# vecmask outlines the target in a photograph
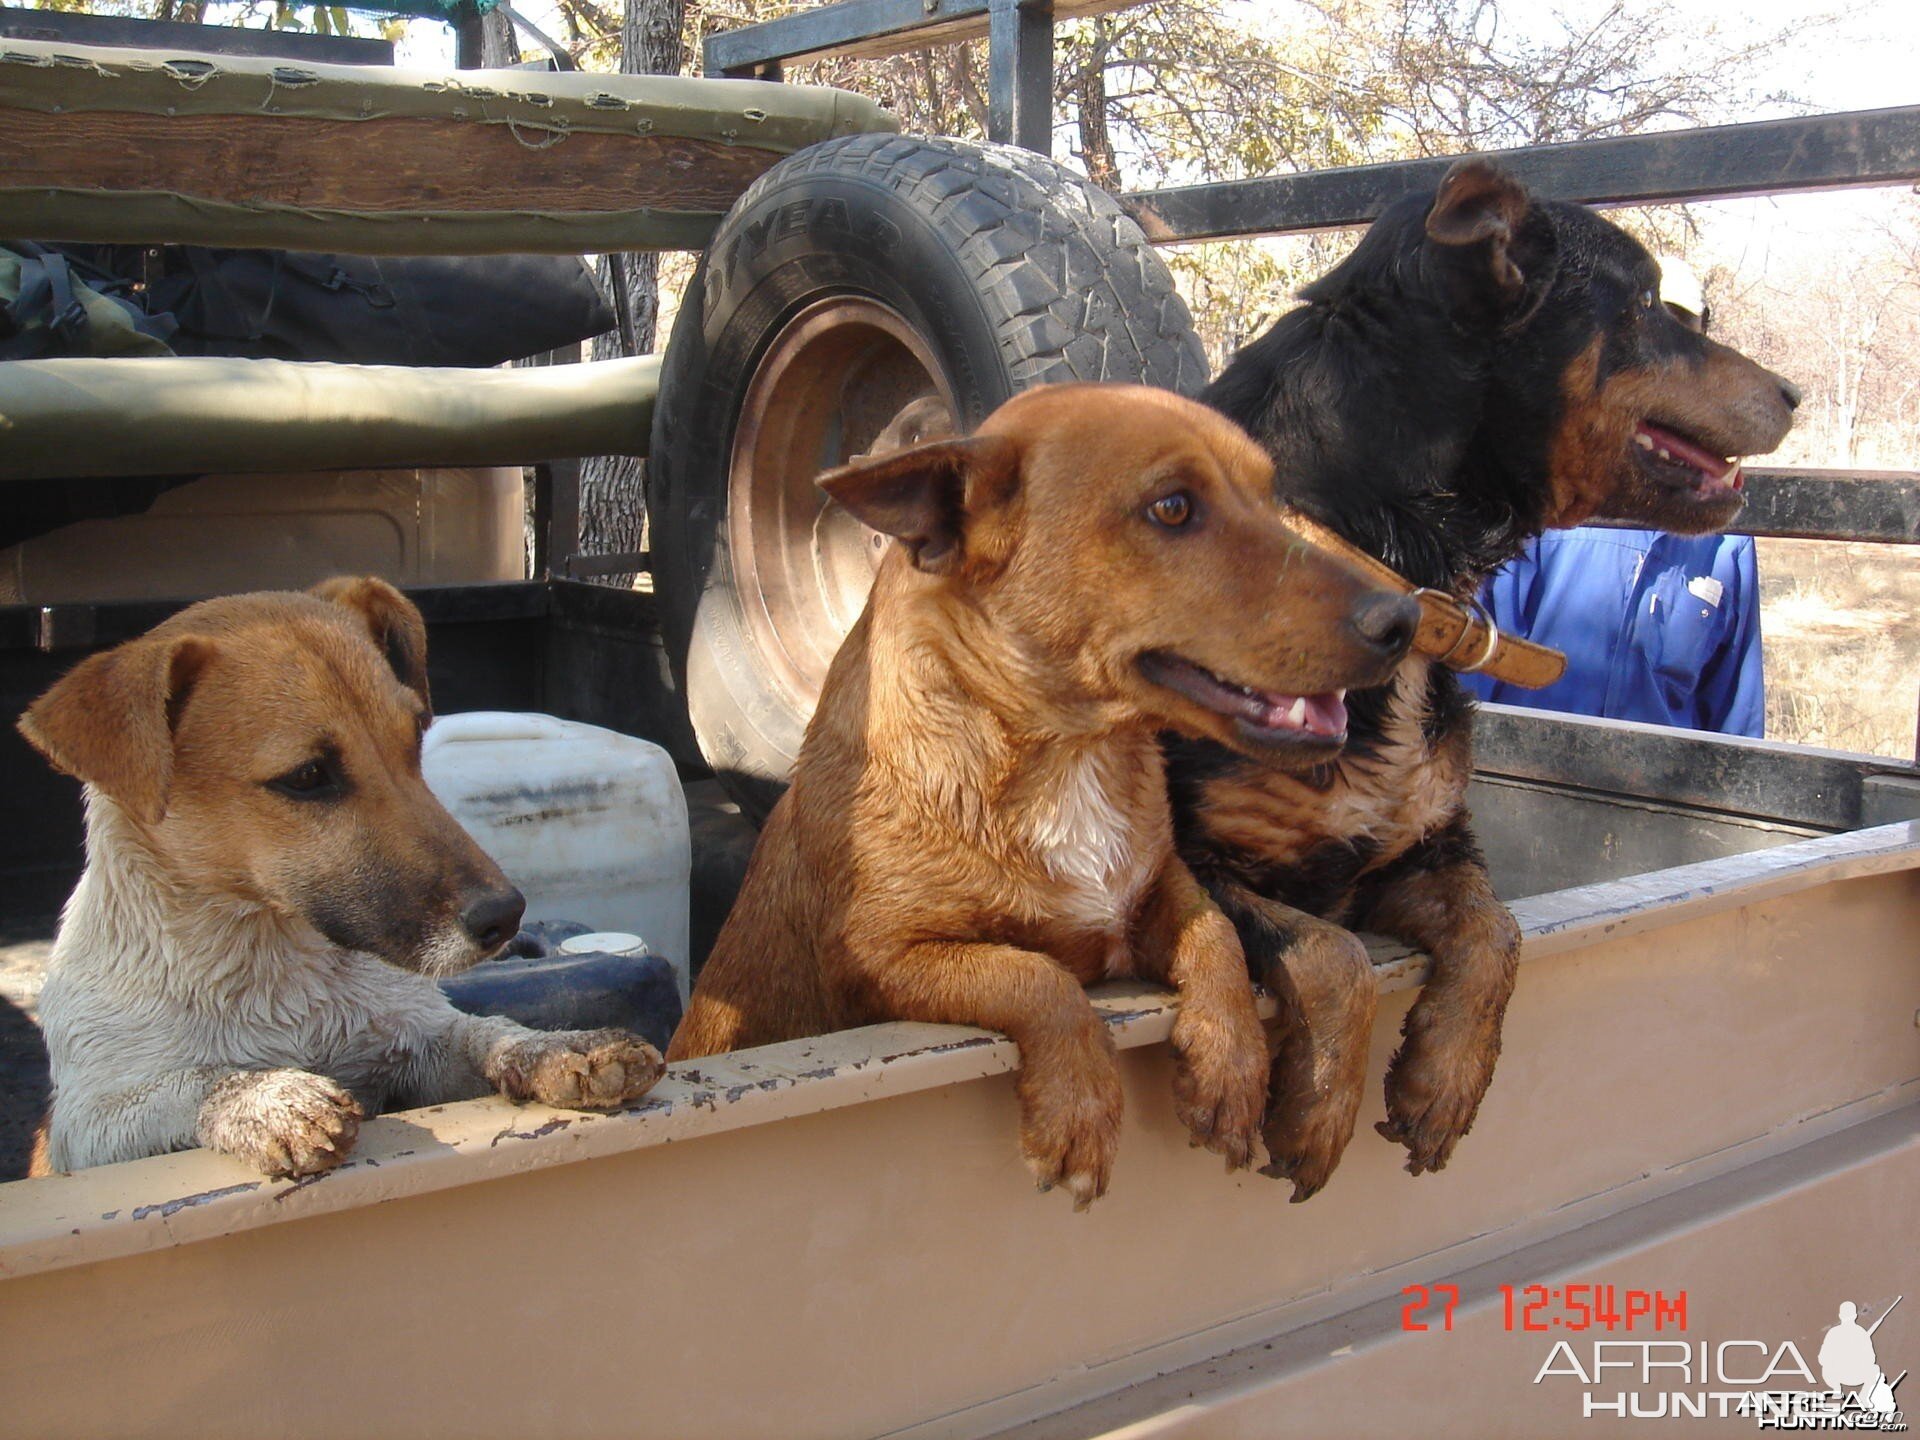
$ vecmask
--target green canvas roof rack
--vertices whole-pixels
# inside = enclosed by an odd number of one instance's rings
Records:
[[[206,244],[370,254],[572,253],[699,248],[752,180],[787,154],[836,136],[897,130],[895,119],[871,100],[840,90],[749,81],[494,70],[440,72],[5,39],[0,42],[0,144],[10,158],[0,182],[0,207],[10,233],[45,241]]]
[[[567,365],[476,370],[347,365],[217,357],[19,360],[0,365],[0,481],[153,474],[305,472],[336,469],[529,463],[602,454],[645,454],[660,364],[656,356]]]

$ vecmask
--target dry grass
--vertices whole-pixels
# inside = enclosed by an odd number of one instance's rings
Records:
[[[1760,539],[1758,545],[1767,700],[1767,738],[1904,759],[1915,756],[1916,712],[1920,705],[1920,547],[1834,542]]]

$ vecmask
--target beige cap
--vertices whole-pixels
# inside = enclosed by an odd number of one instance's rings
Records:
[[[1706,310],[1703,286],[1698,274],[1687,261],[1677,255],[1663,254],[1656,258],[1661,270],[1659,297],[1664,304],[1683,311],[1696,318],[1704,317]]]

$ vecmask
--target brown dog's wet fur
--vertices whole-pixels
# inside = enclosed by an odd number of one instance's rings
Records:
[[[891,1019],[978,1025],[1005,1032],[1020,1045],[1021,1147],[1040,1186],[1065,1185],[1081,1208],[1108,1187],[1122,1103],[1112,1042],[1082,988],[1105,977],[1135,975],[1178,989],[1176,1110],[1196,1141],[1241,1167],[1253,1159],[1268,1083],[1267,1049],[1234,929],[1175,855],[1157,731],[1173,729],[1299,767],[1326,761],[1340,737],[1250,723],[1213,705],[1188,666],[1274,696],[1315,696],[1382,679],[1409,641],[1412,610],[1284,530],[1272,491],[1272,464],[1237,427],[1187,400],[1139,387],[1069,386],[1027,392],[996,411],[977,433],[863,461],[821,478],[823,487],[864,522],[900,539],[883,562],[866,610],[835,658],[788,790],[766,824],[737,902],[702,973],[668,1058],[683,1059]]]
[[[1419,585],[1467,597],[1539,532],[1604,517],[1690,534],[1723,528],[1741,507],[1734,476],[1661,464],[1648,425],[1718,458],[1767,453],[1786,435],[1799,394],[1793,385],[1671,315],[1658,301],[1659,267],[1638,241],[1584,207],[1540,199],[1489,162],[1473,158],[1453,165],[1438,190],[1390,205],[1347,260],[1301,293],[1306,302],[1242,352],[1202,398],[1246,427],[1275,458],[1278,493]],[[1266,1138],[1270,1175],[1293,1180],[1296,1201],[1322,1188],[1341,1158],[1358,1114],[1374,1002],[1371,969],[1346,927],[1383,933],[1427,950],[1433,967],[1387,1075],[1385,1136],[1406,1146],[1411,1173],[1441,1170],[1471,1126],[1492,1077],[1519,954],[1519,930],[1494,894],[1466,815],[1473,707],[1450,671],[1412,655],[1387,684],[1351,695],[1349,744],[1340,758],[1304,774],[1200,742],[1170,741],[1169,775],[1182,857],[1235,923],[1256,975],[1280,996],[1283,1009]]]

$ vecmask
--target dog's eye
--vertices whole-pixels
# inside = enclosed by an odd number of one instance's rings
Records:
[[[289,797],[302,800],[326,798],[337,792],[338,782],[333,768],[324,758],[316,758],[303,763],[267,783],[269,788]]]
[[[1658,291],[1651,289],[1642,291],[1639,297],[1639,303],[1642,309],[1651,310],[1658,304]]]
[[[1187,524],[1193,515],[1192,497],[1186,491],[1176,491],[1152,501],[1147,508],[1148,517],[1156,524],[1164,528],[1177,529]]]

